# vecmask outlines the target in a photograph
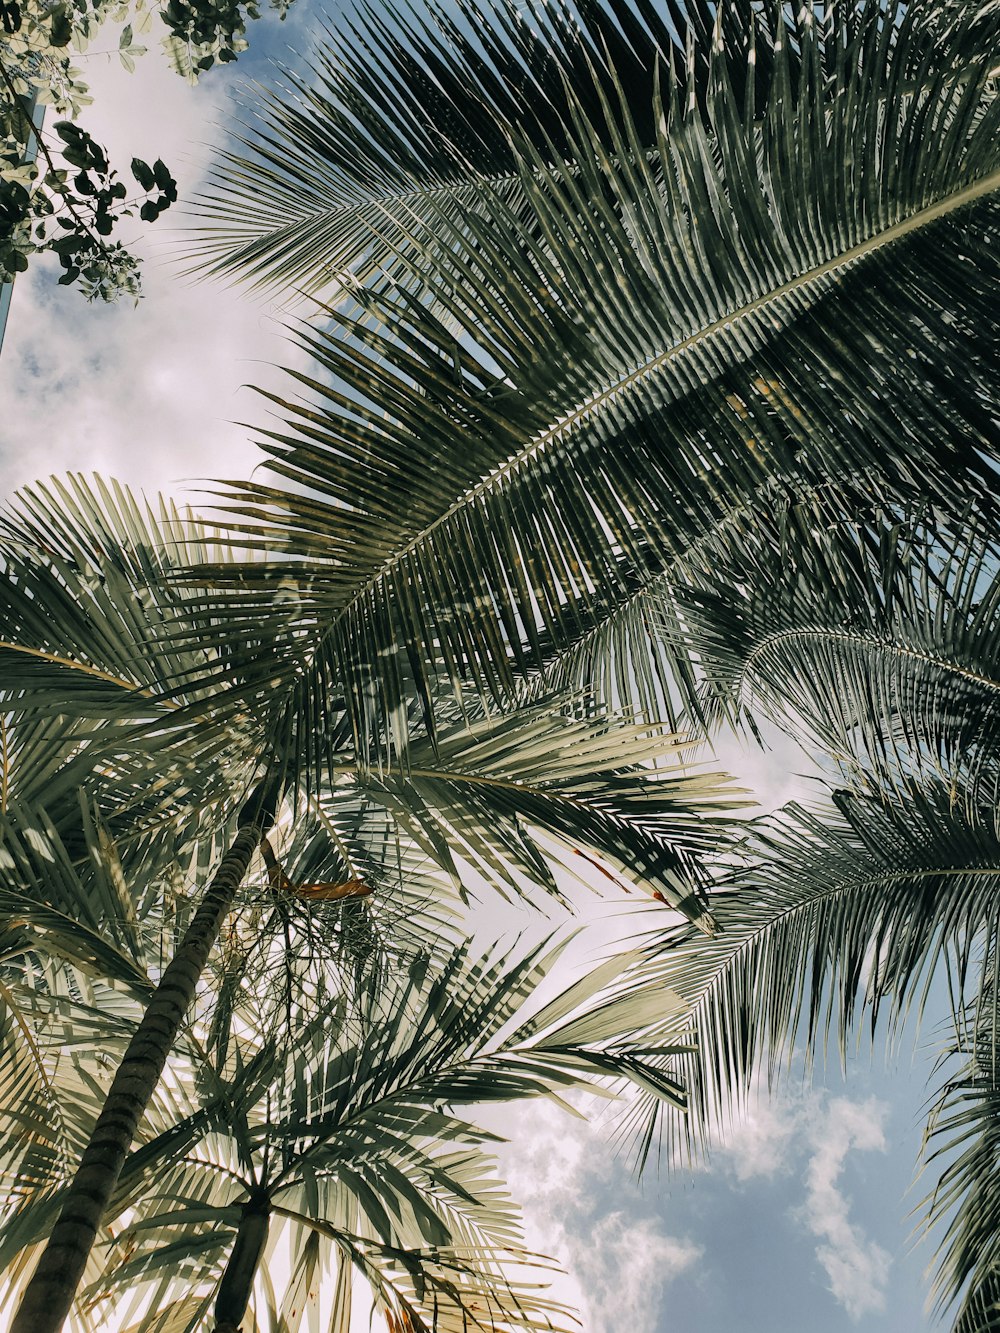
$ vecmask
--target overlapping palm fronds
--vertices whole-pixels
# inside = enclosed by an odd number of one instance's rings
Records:
[[[169,965],[185,967],[191,998],[202,957],[234,904],[267,820],[286,841],[280,853],[312,864],[273,865],[257,925],[276,932],[260,941],[258,963],[276,962],[268,987],[273,1013],[287,1013],[298,971],[295,959],[317,950],[354,965],[356,990],[370,990],[387,960],[413,954],[413,936],[430,935],[415,952],[433,958],[465,858],[493,884],[527,882],[558,892],[534,833],[539,828],[591,856],[611,855],[623,871],[694,917],[701,917],[697,857],[706,844],[707,816],[728,801],[714,781],[677,771],[677,743],[648,725],[612,733],[610,718],[575,716],[563,703],[539,704],[473,722],[452,704],[442,710],[436,750],[417,709],[408,749],[388,765],[355,748],[343,701],[312,691],[304,703],[297,672],[282,671],[299,653],[299,628],[272,623],[246,636],[225,616],[206,617],[200,598],[177,579],[184,552],[124,495],[96,495],[78,481],[66,515],[56,519],[52,497],[35,495],[8,526],[3,618],[11,666],[6,697],[3,912],[26,956],[45,949],[99,975],[119,976],[133,964],[127,983],[145,985],[139,962],[121,953],[138,942],[118,929],[137,900],[188,885],[209,869],[251,773],[265,764],[282,777],[287,800],[271,811],[256,794],[238,811],[236,849],[220,861],[215,880]],[[59,861],[66,899],[94,900],[90,933],[40,890],[42,859]],[[160,1014],[161,984],[125,1058],[134,1061],[154,1017],[161,1056],[182,1015],[172,999],[170,1023]],[[42,788],[54,804],[45,810],[19,799],[43,781],[26,767],[44,739],[57,742]],[[221,999],[233,1006],[247,975],[239,950],[230,948]],[[418,851],[445,873],[425,872],[398,890]],[[312,895],[302,889],[325,859],[329,875],[351,867],[347,880],[314,879]],[[39,519],[53,514],[53,536],[43,551]],[[186,528],[178,541],[202,555],[198,533]],[[365,890],[338,898],[331,890],[353,879]],[[409,940],[393,939],[393,928],[405,914]],[[151,1088],[160,1067],[143,1055]],[[101,805],[79,792],[94,785]],[[32,1217],[49,1217],[36,1200]],[[198,963],[186,961],[196,939]],[[109,888],[118,896],[106,913]]]
[[[473,42],[465,25],[488,19],[473,0],[455,18],[363,17],[307,114],[279,111],[252,167],[229,159],[237,260],[256,278],[322,283],[347,268],[351,301],[305,341],[314,361],[264,440],[271,474],[226,487],[222,547],[150,556],[176,534],[132,535],[110,513],[149,527],[119,498],[37,498],[6,531],[0,633],[15,722],[3,752],[45,760],[24,790],[3,784],[12,844],[48,818],[78,878],[94,813],[76,797],[84,766],[97,767],[100,819],[139,862],[161,830],[214,843],[262,767],[278,809],[256,798],[240,808],[239,857],[214,927],[231,904],[266,825],[276,819],[261,917],[299,941],[304,906],[343,942],[417,850],[438,866],[412,896],[472,865],[481,878],[554,888],[536,831],[652,884],[657,895],[710,929],[699,857],[715,839],[720,796],[710,781],[677,775],[673,717],[685,706],[704,716],[699,679],[730,701],[748,672],[776,715],[804,715],[852,782],[838,821],[795,812],[751,835],[738,888],[715,895],[724,933],[696,950],[684,925],[641,968],[661,999],[668,962],[679,974],[677,1011],[658,1019],[642,986],[609,999],[590,1047],[571,1024],[503,1069],[446,1083],[450,1097],[619,1073],[676,1102],[678,1074],[690,1079],[702,1120],[742,1086],[759,1057],[885,1005],[902,1014],[942,949],[971,970],[976,932],[994,907],[996,828],[987,799],[992,771],[989,648],[995,637],[993,546],[952,540],[960,515],[979,533],[995,518],[997,205],[1000,115],[990,43],[996,7],[840,1],[826,8],[744,5],[534,7],[526,21],[505,6]],[[351,1259],[364,1252],[400,1328],[422,1300],[414,1249],[385,1225],[337,1216]],[[772,525],[751,519],[774,497],[803,498],[833,485],[868,515],[843,543],[816,537],[808,500],[795,512],[807,539],[786,570]],[[639,695],[643,714],[615,733],[607,706],[552,701],[551,684],[577,683],[612,648],[602,687],[613,706]],[[703,1064],[682,1052],[676,1071],[600,1042],[632,1023],[658,1052],[700,1029],[715,1042]],[[244,232],[253,181],[269,181],[289,229]],[[321,1232],[313,1226],[297,1254],[292,1305],[318,1270]],[[930,508],[925,537],[883,533],[918,499]],[[249,990],[236,964],[219,992],[230,1015],[245,1011]],[[214,1028],[208,1058],[228,1059],[225,1013]],[[471,74],[483,83],[467,126],[459,111]],[[624,655],[652,644],[658,656],[631,672]],[[796,631],[805,607],[836,627]],[[444,1292],[453,1253],[426,1289]],[[646,1116],[640,1156],[647,1156],[657,1120]],[[300,973],[285,967],[287,1014]],[[59,813],[38,813],[40,782]],[[861,606],[837,622],[836,596]],[[177,1318],[198,1317],[184,1292]],[[441,951],[405,955],[418,968]]]
[[[839,522],[817,529],[787,528],[783,511],[770,521],[762,517],[727,559],[720,554],[714,569],[702,571],[680,596],[679,620],[698,647],[708,716],[735,718],[760,711],[812,752],[830,756],[848,779],[891,786],[931,770],[952,784],[955,799],[989,799],[997,784],[1000,626],[1000,552],[990,533],[962,520],[888,514],[853,523]]]
[[[410,698],[422,700],[425,726],[441,669],[456,687],[503,701],[523,676],[567,649],[740,506],[782,480],[816,484],[844,475],[868,498],[925,494],[937,502],[987,505],[996,438],[991,371],[994,194],[1000,181],[996,100],[987,63],[968,64],[968,34],[930,45],[912,6],[891,15],[878,4],[833,6],[822,23],[803,9],[774,55],[767,100],[749,107],[735,54],[713,49],[704,108],[683,83],[660,82],[653,107],[654,145],[644,144],[630,96],[616,84],[587,101],[582,87],[568,90],[560,151],[515,136],[525,208],[491,203],[489,218],[437,216],[435,247],[414,246],[405,258],[434,300],[399,290],[356,294],[365,314],[306,338],[317,372],[301,377],[307,398],[275,402],[284,420],[264,442],[274,477],[231,492],[233,539],[269,553],[239,577],[239,604],[247,625],[294,613],[302,656],[284,660],[316,718],[323,698],[344,689],[358,750],[406,748]],[[204,576],[235,585],[234,572],[218,566]]]
[[[510,137],[523,134],[541,150],[572,157],[566,119],[574,96],[582,98],[586,115],[600,119],[602,98],[627,87],[641,143],[650,148],[655,143],[654,94],[659,69],[690,57],[694,94],[702,104],[707,95],[709,56],[716,27],[714,7],[697,0],[627,3],[622,0],[582,0],[576,5],[469,1],[449,10],[434,2],[417,9],[362,3],[325,30],[308,76],[287,75],[283,89],[256,88],[237,150],[223,153],[200,209],[199,267],[272,289],[326,291],[361,281],[414,280],[398,252],[434,243],[441,215],[460,226],[469,212],[488,219],[498,202],[523,205],[518,156]],[[750,80],[760,96],[767,88],[775,19],[765,8],[734,0],[722,38],[732,52],[738,80]]]
[[[4,793],[11,810],[44,792],[47,818],[68,844],[70,858],[84,855],[79,785],[95,776],[103,795],[101,817],[138,866],[164,846],[171,855],[213,827],[218,834],[255,765],[277,750],[288,772],[323,772],[327,779],[301,807],[294,796],[287,817],[301,843],[312,841],[313,879],[371,877],[384,891],[399,857],[413,870],[411,848],[418,848],[460,884],[455,854],[468,856],[495,886],[511,884],[511,871],[556,888],[530,830],[539,828],[592,853],[616,858],[621,868],[671,896],[696,893],[697,857],[711,840],[712,820],[731,800],[717,782],[679,768],[684,743],[649,726],[624,726],[614,716],[582,715],[574,699],[560,697],[491,716],[463,714],[442,694],[431,699],[440,734],[434,747],[418,716],[408,724],[409,748],[388,765],[353,745],[343,696],[302,695],[294,676],[280,677],[281,637],[241,639],[242,620],[212,647],[212,632],[192,607],[198,595],[178,587],[174,576],[185,560],[203,556],[206,538],[194,523],[167,512],[160,524],[125,492],[94,490],[78,479],[70,489],[26,495],[6,526],[5,621],[10,660],[6,695]],[[192,826],[171,825],[171,799]],[[338,865],[321,870],[322,846]],[[295,633],[284,635],[285,652],[294,651]],[[279,752],[282,745],[301,744],[301,752]]]
[[[154,1104],[141,1143],[126,1162],[107,1220],[105,1268],[83,1300],[92,1318],[140,1318],[134,1328],[149,1330],[171,1310],[179,1328],[194,1328],[213,1303],[222,1268],[237,1263],[234,1239],[249,1214],[268,1217],[267,1254],[289,1243],[292,1261],[287,1292],[258,1288],[258,1300],[276,1305],[292,1330],[306,1317],[300,1266],[319,1274],[353,1266],[371,1281],[377,1305],[393,1316],[404,1310],[418,1328],[472,1327],[565,1328],[566,1312],[528,1284],[535,1259],[523,1251],[515,1210],[481,1147],[495,1137],[455,1109],[631,1081],[677,1103],[683,1090],[664,1069],[675,1049],[630,1039],[663,1009],[663,997],[602,998],[623,961],[605,962],[547,1003],[533,997],[562,953],[563,944],[495,945],[478,963],[463,945],[436,967],[418,959],[358,1013],[333,993],[320,1001],[306,990],[297,993],[291,1043],[252,990],[204,1045],[192,1032]],[[7,1253],[32,1242],[46,1218],[42,1200],[9,1218],[0,1241]],[[340,1276],[334,1300],[350,1309],[350,1279]]]
[[[773,1083],[799,1045],[811,1062],[834,1035],[842,1056],[867,1021],[872,1031],[885,1011],[892,1031],[912,1012],[922,1011],[934,970],[948,963],[957,998],[976,985],[983,928],[1000,906],[1000,840],[990,808],[973,813],[954,805],[947,785],[928,778],[887,799],[839,791],[834,812],[791,806],[749,827],[745,847],[710,899],[720,933],[708,942],[683,926],[649,939],[649,955],[630,978],[632,986],[668,987],[682,998],[681,1016],[670,1015],[662,1030],[689,1034],[698,1049],[676,1072],[689,1094],[690,1116],[663,1125],[667,1154],[703,1144],[745,1099],[761,1073]],[[649,1106],[634,1110],[630,1129],[638,1133],[640,1161],[654,1149],[661,1116]]]
[[[934,1293],[938,1310],[954,1310],[954,1333],[991,1333],[1000,1318],[1000,1254],[997,1249],[998,1197],[992,1183],[999,1151],[1000,1082],[998,1078],[996,941],[994,916],[992,932],[988,926],[983,932],[979,990],[969,1002],[957,1008],[952,1034],[939,1055],[939,1064],[946,1078],[936,1091],[930,1110],[924,1146],[924,1171],[939,1177],[922,1202],[923,1225],[942,1229],[935,1258]]]
[[[86,787],[85,803],[97,804],[115,842],[153,877],[150,861],[201,841],[203,858],[207,860],[230,812],[253,780],[267,728],[266,698],[261,690],[248,699],[237,659],[198,641],[188,599],[172,575],[179,565],[214,553],[209,529],[164,501],[157,512],[117,485],[75,477],[24,491],[11,502],[0,521],[0,640],[4,742],[2,756],[4,801],[27,809],[40,805],[73,857],[86,855],[80,791]],[[180,654],[167,639],[186,624],[192,648]],[[162,685],[182,675],[187,688],[164,700]],[[254,657],[253,641],[240,645],[246,658]]]

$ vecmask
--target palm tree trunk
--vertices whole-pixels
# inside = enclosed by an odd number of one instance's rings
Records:
[[[225,1272],[221,1281],[215,1307],[215,1333],[240,1333],[241,1322],[249,1302],[254,1280],[267,1239],[270,1217],[269,1200],[252,1200],[244,1206],[239,1227]]]
[[[276,781],[259,785],[240,813],[238,832],[212,880],[125,1053],[75,1175],[67,1189],[62,1209],[19,1306],[9,1333],[58,1333],[68,1314],[105,1211],[141,1119],[149,1103],[218,934],[262,837],[273,824],[279,789]]]

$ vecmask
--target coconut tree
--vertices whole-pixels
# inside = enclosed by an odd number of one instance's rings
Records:
[[[217,728],[194,735],[171,725],[200,688],[163,706],[154,699],[150,681],[176,667],[178,659],[153,643],[162,627],[184,616],[183,597],[170,591],[163,574],[182,545],[197,550],[199,535],[168,510],[156,519],[120,492],[77,484],[29,495],[3,519],[3,535],[4,777],[4,902],[6,919],[17,921],[22,949],[51,951],[124,981],[148,1003],[155,990],[138,951],[132,916],[143,897],[197,867],[200,855],[210,863],[224,809],[244,793],[259,761],[254,752],[256,721],[232,732],[221,700]],[[166,1009],[179,1021],[196,976],[188,975]],[[190,923],[195,957],[207,945],[205,917]],[[198,655],[208,678],[219,671],[218,660]],[[232,862],[221,878],[224,886],[243,872]],[[257,840],[245,833],[240,854],[248,858]],[[141,877],[138,891],[122,889],[134,873]],[[210,898],[209,923],[222,904]]]
[[[113,1069],[125,1051],[153,987],[148,982],[136,993],[96,978],[93,954],[79,967],[57,953],[49,957],[43,943],[27,948],[19,939],[2,963],[0,1020],[3,1032],[0,1078],[3,1100],[0,1166],[4,1224],[16,1221],[25,1211],[43,1213],[46,1201],[86,1146],[90,1130],[99,1113]],[[5,1300],[18,1290],[32,1269],[35,1254],[8,1247],[0,1262],[4,1273]],[[143,930],[152,924],[140,909],[131,915]],[[87,1272],[88,1280],[96,1280],[101,1270],[95,1256]]]

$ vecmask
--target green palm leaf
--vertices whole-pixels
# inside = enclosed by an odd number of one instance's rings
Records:
[[[991,1181],[1000,1150],[995,1005],[995,957],[988,948],[983,963],[983,988],[975,1003],[959,1013],[954,1038],[942,1053],[940,1063],[950,1075],[934,1096],[924,1146],[924,1169],[938,1169],[940,1173],[932,1192],[922,1201],[922,1226],[942,1228],[934,1285],[939,1310],[954,1309],[954,1333],[990,1333],[1000,1317],[1000,1254],[997,1247],[998,1200]]]
[[[517,156],[509,140],[511,126],[565,156],[570,147],[565,126],[570,88],[599,116],[601,92],[613,92],[616,80],[627,88],[643,145],[654,143],[653,94],[658,63],[682,54],[688,30],[695,39],[695,78],[703,100],[715,11],[705,3],[624,3],[620,0],[586,0],[578,6],[468,2],[453,12],[431,3],[418,12],[391,5],[359,5],[333,29],[326,29],[308,82],[289,73],[280,95],[258,88],[236,150],[224,153],[202,201],[198,267],[263,286],[320,290],[406,272],[396,253],[417,241],[431,245],[440,212],[459,223],[468,211],[487,216],[497,200],[522,204]],[[767,39],[770,15],[743,1],[733,5],[725,37],[742,68],[755,34],[761,39],[752,82],[765,88],[770,62]]]
[[[679,618],[697,650],[709,697],[708,713],[735,715],[756,706],[813,752],[826,752],[855,774],[869,774],[890,785],[929,768],[974,799],[976,785],[995,783],[1000,682],[995,666],[1000,648],[1000,566],[994,541],[953,521],[948,527],[908,516],[861,525],[841,523],[818,530],[786,529],[782,513],[772,523],[762,519],[726,560],[700,574],[698,586],[679,593]]]
[[[302,708],[322,720],[325,698],[343,692],[357,749],[405,747],[409,726],[404,699],[420,697],[427,722],[439,672],[496,700],[509,697],[518,677],[561,650],[772,477],[870,476],[869,495],[919,491],[948,502],[990,489],[980,455],[995,453],[990,308],[983,298],[996,259],[989,239],[1000,166],[989,72],[970,74],[965,43],[930,48],[910,9],[883,25],[878,5],[833,12],[828,26],[798,19],[793,41],[776,50],[772,94],[752,115],[738,97],[731,57],[714,55],[705,116],[670,88],[655,105],[656,147],[647,151],[621,92],[605,93],[598,115],[572,100],[564,122],[573,160],[519,141],[523,195],[537,225],[526,230],[520,211],[496,202],[488,220],[435,218],[445,252],[410,258],[446,319],[405,292],[366,296],[366,315],[308,339],[317,374],[301,378],[309,400],[276,402],[286,422],[264,441],[277,482],[238,487],[231,495],[233,538],[270,554],[239,574],[239,610],[212,612],[294,629],[300,647],[275,668],[299,676]],[[204,577],[232,585],[235,572],[215,566]],[[844,148],[855,142],[871,146],[858,162]]]
[[[627,1121],[643,1162],[663,1129],[669,1153],[697,1143],[741,1103],[759,1072],[773,1081],[799,1041],[811,1060],[834,1033],[843,1054],[863,1015],[874,1025],[883,1011],[898,1025],[914,1007],[921,1012],[934,971],[946,957],[960,990],[966,984],[985,926],[996,914],[1000,881],[1000,845],[990,811],[969,812],[953,804],[948,787],[928,779],[889,801],[843,791],[837,794],[839,818],[824,817],[795,805],[748,830],[745,862],[733,868],[709,900],[721,930],[708,942],[685,926],[650,939],[648,958],[634,972],[631,984],[669,990],[681,1000],[652,1031],[697,1040],[697,1053],[674,1063],[673,1073],[688,1091],[690,1115],[683,1123],[639,1101]]]
[[[174,822],[182,839],[184,818],[200,819],[215,805],[232,803],[253,776],[266,722],[265,698],[241,699],[239,662],[198,645],[178,653],[169,642],[179,624],[192,624],[190,608],[172,573],[178,565],[217,554],[206,529],[164,502],[157,514],[119,486],[77,477],[20,493],[0,521],[0,639],[5,717],[3,755],[5,797],[29,804],[42,800],[60,829],[64,809],[70,822],[79,824],[78,789],[85,785],[121,837],[125,810],[130,836]],[[183,678],[188,690],[164,699],[163,683]]]

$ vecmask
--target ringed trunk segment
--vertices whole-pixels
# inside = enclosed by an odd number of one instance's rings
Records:
[[[255,790],[240,813],[238,832],[221,862],[124,1055],[45,1248],[24,1293],[9,1333],[59,1333],[69,1312],[100,1225],[140,1121],[150,1101],[219,932],[263,836],[273,824],[280,789],[277,781],[264,782]]]
[[[239,1227],[219,1289],[214,1311],[215,1323],[214,1333],[240,1333],[243,1317],[248,1306],[257,1270],[267,1241],[270,1219],[270,1205],[267,1198],[251,1200],[244,1206]]]

